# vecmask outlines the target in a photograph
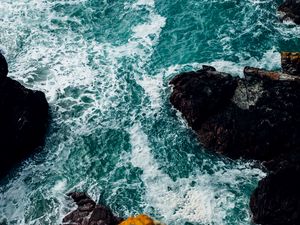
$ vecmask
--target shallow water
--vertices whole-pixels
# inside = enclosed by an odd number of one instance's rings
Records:
[[[200,68],[202,64],[210,64],[222,71],[241,76],[244,65],[273,69],[280,69],[280,51],[287,50],[300,51],[300,28],[290,23],[280,24],[275,10],[280,1],[264,0],[98,0],[0,0],[0,48],[4,51],[10,66],[10,76],[31,88],[44,91],[51,106],[52,117],[45,148],[15,168],[0,184],[0,224],[44,224],[59,224],[63,216],[75,206],[65,199],[65,193],[75,190],[86,191],[96,200],[111,207],[116,214],[123,216],[146,213],[171,225],[194,224],[251,224],[248,204],[251,193],[264,174],[253,162],[233,161],[205,150],[197,141],[195,134],[189,129],[179,113],[172,109],[168,99],[171,91],[167,81],[180,72]]]

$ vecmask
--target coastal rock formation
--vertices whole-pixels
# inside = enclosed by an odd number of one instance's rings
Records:
[[[258,186],[251,196],[250,207],[253,214],[253,222],[264,225],[293,225],[300,224],[300,179],[300,90],[299,53],[282,53],[282,72],[276,72],[250,67],[244,69],[245,78],[233,77],[228,74],[216,71],[213,67],[205,66],[200,71],[183,73],[176,76],[169,83],[174,87],[170,99],[174,107],[180,111],[205,147],[233,158],[244,158],[261,160],[269,172],[268,176],[259,182]]]
[[[300,52],[282,52],[281,55],[281,62],[283,73],[292,74],[290,75],[300,76]]]
[[[79,192],[74,192],[69,194],[68,194],[76,203],[78,207],[77,209],[73,211],[63,218],[63,224],[68,225],[116,225],[122,222],[122,219],[115,216],[113,214],[110,209],[104,206],[96,204],[87,194]]]
[[[228,74],[217,72],[214,68],[205,66],[204,65],[203,69],[196,72],[183,73],[176,76],[170,83],[173,87],[173,91],[171,95],[170,100],[174,107],[180,111],[186,119],[188,123],[197,134],[204,146],[208,148],[233,158],[244,158],[262,160],[270,160],[275,158],[282,154],[299,151],[300,145],[300,101],[300,83],[297,77],[282,73],[271,72],[254,68],[246,67],[244,71],[246,78],[233,77]]]
[[[2,152],[2,157],[0,157],[0,176],[5,174],[5,172],[11,168],[14,164],[30,154],[39,146],[43,143],[45,133],[47,128],[48,120],[48,104],[43,92],[30,90],[24,87],[18,82],[8,77],[7,78],[8,70],[7,62],[1,53],[0,55],[0,148]]]
[[[300,24],[300,1],[298,0],[285,0],[284,3],[279,6],[278,11],[282,14],[281,17],[282,20],[290,20],[296,23],[296,24]]]
[[[300,224],[300,179],[299,181],[300,173],[300,168],[299,164],[297,165],[289,165],[283,168],[271,173],[266,177],[259,182],[258,186],[251,196],[250,205],[251,210],[253,214],[253,221],[258,224],[286,225],[293,225]]]
[[[68,194],[76,203],[78,207],[73,211],[63,218],[63,224],[66,225],[164,225],[164,224],[155,220],[144,214],[139,215],[134,217],[130,217],[126,219],[122,219],[113,215],[112,211],[107,207],[95,203],[86,193],[80,192],[73,192]]]

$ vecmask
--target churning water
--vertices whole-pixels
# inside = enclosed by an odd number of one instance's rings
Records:
[[[44,91],[50,103],[52,118],[44,149],[15,168],[0,184],[0,224],[55,225],[60,223],[64,215],[75,206],[64,199],[66,193],[73,190],[86,191],[96,200],[111,207],[116,214],[123,216],[146,213],[170,225],[197,224],[251,224],[248,204],[251,193],[264,174],[253,162],[233,161],[207,151],[198,143],[195,135],[171,106],[168,100],[171,90],[167,82],[179,72],[200,68],[202,64],[209,64],[224,72],[241,75],[245,65],[274,69],[280,69],[279,52],[283,50],[300,50],[300,28],[290,23],[280,24],[275,9],[281,1],[265,0],[54,0],[0,0],[0,48],[4,51],[10,66],[10,76],[28,87]],[[4,152],[10,149],[0,149]]]

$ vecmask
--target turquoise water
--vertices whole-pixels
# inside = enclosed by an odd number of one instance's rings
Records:
[[[280,69],[280,50],[300,50],[300,28],[290,23],[280,24],[275,10],[280,1],[260,0],[102,0],[0,0],[0,47],[5,53],[10,65],[10,76],[29,87],[44,91],[50,103],[52,118],[44,149],[14,169],[0,184],[0,224],[35,224],[59,224],[65,214],[76,206],[65,200],[65,193],[75,190],[86,191],[96,200],[111,207],[116,214],[123,216],[146,213],[170,225],[223,224],[251,224],[248,204],[251,193],[264,174],[253,162],[233,161],[205,150],[197,141],[195,134],[189,129],[179,113],[172,108],[168,100],[171,90],[167,83],[173,76],[182,71],[200,68],[202,64],[210,64],[225,72],[240,76],[245,65],[274,69]]]

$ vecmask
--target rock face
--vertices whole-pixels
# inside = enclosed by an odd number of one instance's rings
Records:
[[[73,211],[69,214],[63,219],[63,224],[68,225],[116,225],[122,222],[122,219],[115,216],[112,214],[111,210],[104,206],[96,204],[87,194],[79,192],[75,192],[68,194],[76,203],[78,207],[77,209]]]
[[[298,152],[300,147],[300,139],[298,138],[300,134],[300,82],[296,79],[292,79],[290,75],[279,74],[253,68],[245,68],[245,79],[234,77],[228,74],[217,72],[214,68],[205,66],[202,70],[195,72],[183,73],[176,76],[170,83],[174,87],[170,100],[174,107],[180,111],[186,119],[189,125],[195,130],[201,141],[206,147],[233,158],[237,158],[241,157],[250,159],[265,160],[273,159],[282,154],[290,152]]]
[[[299,53],[282,53],[282,72],[274,72],[256,68],[246,67],[244,71],[245,78],[233,77],[228,74],[217,72],[213,67],[204,66],[200,71],[179,74],[169,82],[174,87],[170,99],[174,107],[180,111],[205,147],[233,158],[244,158],[261,160],[269,171],[269,175],[259,182],[258,186],[251,196],[250,207],[253,214],[253,222],[264,225],[293,225],[300,224],[300,112],[300,88]]]
[[[297,76],[300,76],[300,53],[298,52],[282,52],[281,55],[281,60],[282,68],[283,72],[289,74]]]
[[[283,20],[289,20],[293,21],[297,24],[300,24],[300,1],[298,0],[285,0],[284,3],[279,6],[278,11],[282,13],[281,18]]]
[[[300,166],[288,166],[284,168],[270,174],[267,177],[260,181],[258,186],[251,196],[250,207],[253,213],[253,222],[260,224],[283,225],[293,225],[300,224],[300,179],[299,181],[300,173]]]
[[[48,105],[44,93],[28,89],[24,87],[18,82],[7,77],[8,67],[5,58],[0,53],[0,148],[2,152],[2,157],[0,157],[0,176],[4,175],[11,167],[15,163],[27,156],[43,143],[44,137],[46,132],[48,121]]]

